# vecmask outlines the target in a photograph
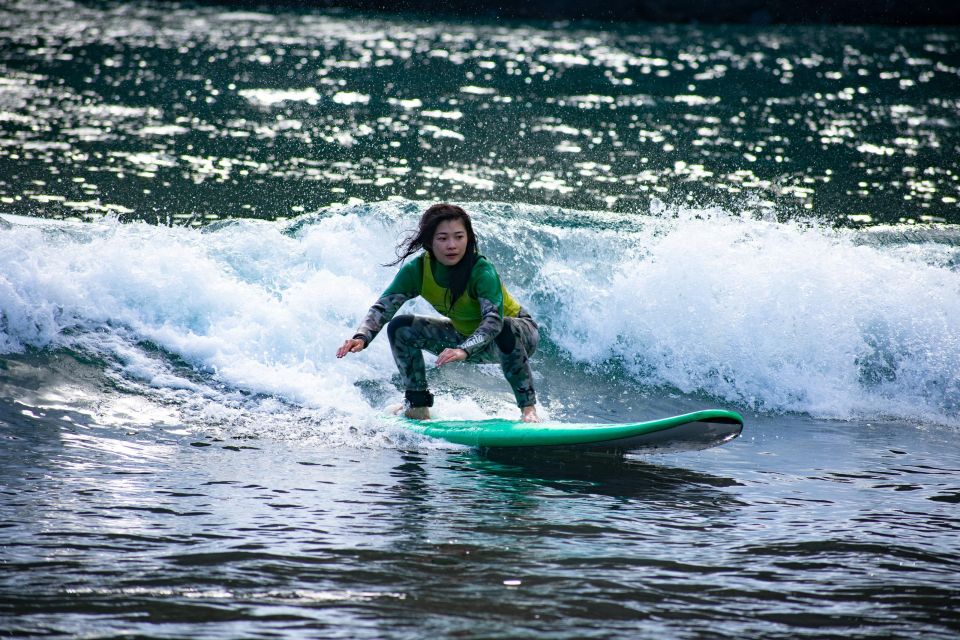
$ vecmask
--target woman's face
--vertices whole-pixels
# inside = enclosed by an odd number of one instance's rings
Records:
[[[456,219],[440,222],[434,234],[431,247],[434,256],[443,265],[451,267],[459,263],[465,255],[468,242],[468,235],[462,220]]]

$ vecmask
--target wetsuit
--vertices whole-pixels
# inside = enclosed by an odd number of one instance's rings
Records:
[[[461,348],[467,353],[467,363],[499,363],[514,393],[518,406],[522,408],[536,404],[536,396],[528,360],[538,345],[539,331],[536,322],[507,292],[492,264],[480,255],[472,268],[466,291],[450,308],[448,294],[449,268],[424,253],[401,268],[393,281],[369,310],[354,336],[369,344],[387,323],[391,348],[405,388],[407,401],[412,406],[430,406],[433,402],[427,386],[422,349],[438,355],[445,348]],[[423,295],[445,318],[408,315],[394,316],[405,301]]]

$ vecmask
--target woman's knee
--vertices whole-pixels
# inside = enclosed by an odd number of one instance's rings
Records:
[[[409,314],[395,316],[388,324],[387,329],[388,338],[391,344],[395,344],[397,331],[401,329],[410,327],[414,320],[414,316]]]
[[[501,331],[495,338],[495,343],[502,354],[508,354],[514,351],[516,347],[516,337],[512,329],[511,323],[505,318]]]
[[[531,321],[524,319],[505,318],[502,330],[495,338],[495,342],[501,354],[506,355],[513,353],[516,349],[522,349],[527,356],[532,355],[539,343],[539,329],[536,324]]]

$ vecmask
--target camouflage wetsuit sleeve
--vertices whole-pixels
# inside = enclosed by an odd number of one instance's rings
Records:
[[[423,259],[419,258],[404,265],[398,272],[393,281],[370,308],[357,329],[354,338],[364,339],[365,347],[369,345],[386,324],[390,321],[405,302],[420,295],[420,291],[423,275]]]
[[[494,340],[503,328],[503,298],[501,281],[493,265],[481,257],[474,267],[468,287],[470,294],[479,302],[481,313],[481,321],[475,332],[457,347],[466,351],[468,357],[478,351],[483,349]]]

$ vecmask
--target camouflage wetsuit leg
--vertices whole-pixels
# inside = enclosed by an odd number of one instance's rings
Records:
[[[494,341],[468,359],[468,362],[499,362],[503,372],[514,393],[519,408],[536,405],[536,393],[534,388],[532,372],[529,365],[529,358],[535,351],[539,342],[539,328],[534,319],[522,311],[517,317],[507,317],[503,319],[504,324],[503,328]]]
[[[466,337],[457,332],[448,319],[408,315],[400,315],[391,320],[388,326],[388,338],[406,391],[428,391],[422,349],[437,355],[447,348],[456,348]],[[517,317],[503,318],[503,328],[493,341],[470,355],[466,362],[477,363],[500,363],[503,372],[514,393],[518,406],[522,408],[536,404],[536,395],[528,358],[536,350],[539,340],[538,326],[528,314],[522,313]]]

